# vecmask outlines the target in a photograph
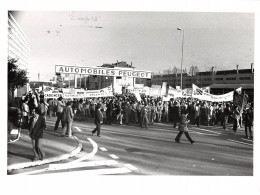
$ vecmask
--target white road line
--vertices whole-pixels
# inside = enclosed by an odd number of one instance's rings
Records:
[[[84,176],[82,175],[87,176],[85,175],[90,176],[103,175],[120,174],[128,173],[132,172],[132,171],[124,167],[122,168],[115,168],[101,169],[87,170],[72,172],[65,172],[55,173],[55,177],[57,175],[64,175],[65,173],[66,177],[72,175],[70,176],[75,176],[76,174],[79,175]],[[48,174],[52,174],[54,173],[50,173]]]
[[[245,139],[246,138],[241,138],[241,139],[246,141],[253,142],[253,140]]]
[[[77,131],[82,132],[81,128],[80,130],[79,127],[74,126],[74,127]]]
[[[203,133],[195,131],[189,130],[189,133],[199,134],[204,135],[216,136],[220,136],[216,134],[211,134]]]
[[[196,127],[192,127],[203,131],[205,131],[210,132],[216,134],[223,134],[221,133],[220,133],[213,131],[200,128]]]
[[[113,154],[108,155],[114,159],[118,159],[120,158]]]
[[[134,166],[130,164],[124,164],[124,166],[133,171],[133,170],[137,170],[138,169]]]
[[[240,142],[235,140],[227,139],[229,141],[242,144],[246,145],[253,146],[252,144],[244,143],[245,142]]]
[[[87,138],[91,143],[93,145],[93,149],[91,153],[87,154],[87,155],[80,158],[76,160],[72,161],[66,164],[71,164],[79,162],[90,158],[96,154],[98,150],[98,146],[96,142],[94,142],[91,138]],[[88,143],[85,141],[79,140],[82,142]]]
[[[49,167],[50,167],[49,170],[60,170],[65,169],[80,168],[89,167],[100,166],[109,165],[113,165],[120,164],[117,161],[113,160],[104,160],[102,161],[94,161],[84,162],[80,162],[76,164],[71,164],[67,165],[67,163],[65,164],[50,164]]]
[[[100,150],[103,151],[108,151],[106,148],[102,147],[100,147]]]

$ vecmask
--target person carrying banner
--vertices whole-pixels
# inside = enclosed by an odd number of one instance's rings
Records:
[[[186,109],[182,109],[181,114],[181,118],[180,123],[178,128],[179,130],[179,132],[176,137],[175,140],[176,143],[180,143],[180,139],[183,133],[184,133],[186,137],[190,142],[192,145],[195,142],[190,136],[188,132],[188,129],[187,124],[189,123],[188,116],[187,118],[188,113]]]

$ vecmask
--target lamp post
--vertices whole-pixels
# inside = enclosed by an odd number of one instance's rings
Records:
[[[182,39],[182,52],[181,65],[181,91],[182,89],[182,71],[183,57],[183,53],[184,39],[184,30],[180,29],[182,28],[177,28],[177,30],[182,31],[183,36]]]

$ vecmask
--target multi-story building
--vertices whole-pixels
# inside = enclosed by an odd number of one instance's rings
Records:
[[[8,59],[9,59],[13,58],[18,60],[18,62],[16,64],[22,69],[28,69],[29,62],[30,56],[30,42],[23,31],[19,26],[9,11],[8,16]]]
[[[214,71],[214,70],[206,72],[199,72],[194,75],[190,75],[186,73],[182,73],[182,87],[183,89],[187,88],[191,88],[193,83],[199,87],[204,87],[209,86],[211,94],[223,94],[231,91],[237,88],[241,87],[245,91],[251,96],[253,96],[254,80],[254,75],[253,62],[250,69],[238,69],[238,65],[235,70],[230,70]],[[153,84],[161,85],[163,82],[167,82],[168,85],[172,87],[181,86],[181,74],[164,74],[162,75],[154,75],[152,79],[146,84],[149,86]]]
[[[30,52],[30,43],[28,39],[22,29],[21,29],[16,21],[10,12],[8,12],[8,60],[10,59],[14,59],[18,60],[16,63],[20,69],[25,69],[27,70],[29,66]],[[14,97],[19,97],[23,94],[29,91],[29,84],[26,84],[25,86],[14,91]]]

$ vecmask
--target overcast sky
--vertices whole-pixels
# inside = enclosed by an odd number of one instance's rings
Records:
[[[37,73],[41,72],[41,78],[46,80],[52,78],[55,74],[55,64],[87,66],[99,66],[105,63],[114,63],[117,61],[125,61],[129,64],[132,62],[137,69],[144,70],[150,70],[156,72],[175,67],[180,68],[181,60],[182,32],[177,30],[177,27],[184,29],[184,49],[183,68],[189,69],[191,65],[198,66],[200,71],[206,71],[215,66],[216,70],[235,69],[238,63],[240,69],[250,68],[250,64],[254,62],[254,14],[250,13],[218,13],[180,12],[81,12],[47,11],[43,12],[35,11],[27,12],[14,12],[13,14],[16,20],[27,36],[31,44],[30,64],[29,69],[31,80],[37,80]]]

